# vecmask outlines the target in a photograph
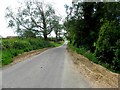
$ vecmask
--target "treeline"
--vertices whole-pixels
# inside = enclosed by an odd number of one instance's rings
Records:
[[[28,51],[35,50],[45,48],[58,46],[62,44],[64,42],[58,41],[60,42],[55,42],[51,41],[55,39],[53,39],[47,40],[47,41],[41,38],[12,38],[8,39],[6,38],[2,40],[2,47],[1,45],[2,49],[2,65],[6,65],[12,62],[13,62],[13,58],[25,52],[30,52]]]
[[[87,50],[94,54],[97,59],[95,59],[96,61],[94,62],[101,64],[106,67],[110,69],[115,72],[119,72],[120,68],[120,2],[81,2],[75,3],[73,2],[71,7],[66,5],[65,6],[67,15],[66,19],[64,23],[65,28],[67,32],[66,36],[69,40],[71,45],[76,48],[82,50],[80,49],[84,47]]]

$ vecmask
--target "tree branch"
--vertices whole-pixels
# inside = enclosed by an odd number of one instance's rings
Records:
[[[37,24],[35,20],[31,17],[32,22],[38,27],[41,27],[39,28],[43,29],[43,27]]]

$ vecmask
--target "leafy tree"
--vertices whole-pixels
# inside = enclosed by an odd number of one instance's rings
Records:
[[[61,18],[57,16],[55,16],[53,21],[52,24],[54,28],[53,29],[54,32],[56,36],[56,40],[57,42],[60,38],[61,33],[63,28],[62,23],[61,25],[59,21],[61,21]]]
[[[24,31],[31,30],[31,32],[36,32],[36,33],[40,32],[44,37],[44,39],[47,39],[47,35],[51,33],[52,29],[50,29],[51,24],[51,20],[52,22],[55,15],[55,12],[52,6],[47,4],[42,3],[44,2],[32,1],[28,1],[26,2],[24,3],[26,4],[21,4],[23,5],[19,7],[16,13],[11,10],[13,9],[7,8],[6,11],[6,16],[8,19],[8,24],[9,24],[8,26],[12,28],[15,28],[17,33],[20,35],[23,34]]]
[[[36,36],[37,35],[30,30],[25,30],[24,34],[23,32],[23,37],[30,38],[35,38]]]
[[[92,51],[94,51],[95,47],[94,49],[93,43],[97,40],[97,36],[96,33],[98,33],[97,27],[98,29],[100,25],[97,23],[99,23],[101,18],[97,18],[95,18],[99,16],[100,17],[101,13],[100,16],[98,12],[102,9],[100,8],[101,4],[102,3],[89,2],[91,3],[86,2],[82,2],[80,3],[74,4],[74,2],[72,7],[70,7],[66,5],[65,8],[66,6],[66,11],[68,15],[67,14],[66,22],[65,22],[67,27],[66,27],[68,32],[72,34],[72,37],[71,35],[67,35],[70,36],[68,37],[72,39],[72,44],[78,47],[80,47],[82,45],[86,46],[86,47]]]
[[[120,67],[120,55],[117,53],[120,53],[120,48],[118,44],[120,44],[119,42],[120,38],[120,2],[108,3],[109,2],[105,3],[104,4],[103,6],[104,10],[104,14],[102,18],[101,19],[101,20],[103,24],[100,29],[99,33],[99,37],[96,43],[96,48],[95,53],[98,58],[99,61],[108,64],[108,66],[117,72],[119,71]]]
[[[105,2],[80,2],[76,3],[72,3],[72,7],[65,5],[67,15],[66,19],[64,23],[65,28],[67,32],[67,37],[69,40],[71,45],[76,46],[74,47],[79,48],[82,46],[96,54],[97,59],[98,57],[98,62],[101,62],[108,66],[113,70],[117,71],[118,72],[120,68],[120,54],[119,56],[120,50],[120,31],[119,33],[120,25],[120,2],[111,2],[113,3]]]
[[[120,24],[119,24],[114,21],[110,22],[111,21],[106,21],[102,26],[100,30],[99,37],[96,43],[96,49],[95,53],[98,58],[100,61],[101,62],[107,63],[109,66],[115,70],[120,70],[120,54],[119,56],[120,50],[120,45],[119,47],[120,41],[119,43],[120,39]]]

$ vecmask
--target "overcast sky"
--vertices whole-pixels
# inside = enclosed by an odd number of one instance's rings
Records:
[[[7,6],[9,6],[13,8],[16,8],[18,5],[18,1],[22,2],[23,1],[25,0],[0,0],[0,35],[3,37],[10,36],[14,36],[15,35],[13,30],[12,29],[7,27],[7,25],[5,17],[5,10]],[[71,5],[72,0],[44,0],[46,2],[53,4],[54,7],[57,12],[63,17],[65,17],[65,15],[66,15],[64,6],[65,4],[70,5]],[[43,1],[43,0],[39,0],[42,1]]]

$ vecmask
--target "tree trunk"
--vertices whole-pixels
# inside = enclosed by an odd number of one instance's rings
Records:
[[[44,31],[43,35],[45,40],[47,40],[47,35]]]
[[[56,40],[55,40],[57,43],[58,39],[58,34],[57,29],[55,32],[56,36]]]
[[[58,36],[56,34],[56,43],[58,40]]]
[[[45,40],[47,40],[47,30],[46,19],[44,13],[44,11],[42,11],[42,15],[41,13],[43,21],[43,29],[44,27],[43,35]]]

